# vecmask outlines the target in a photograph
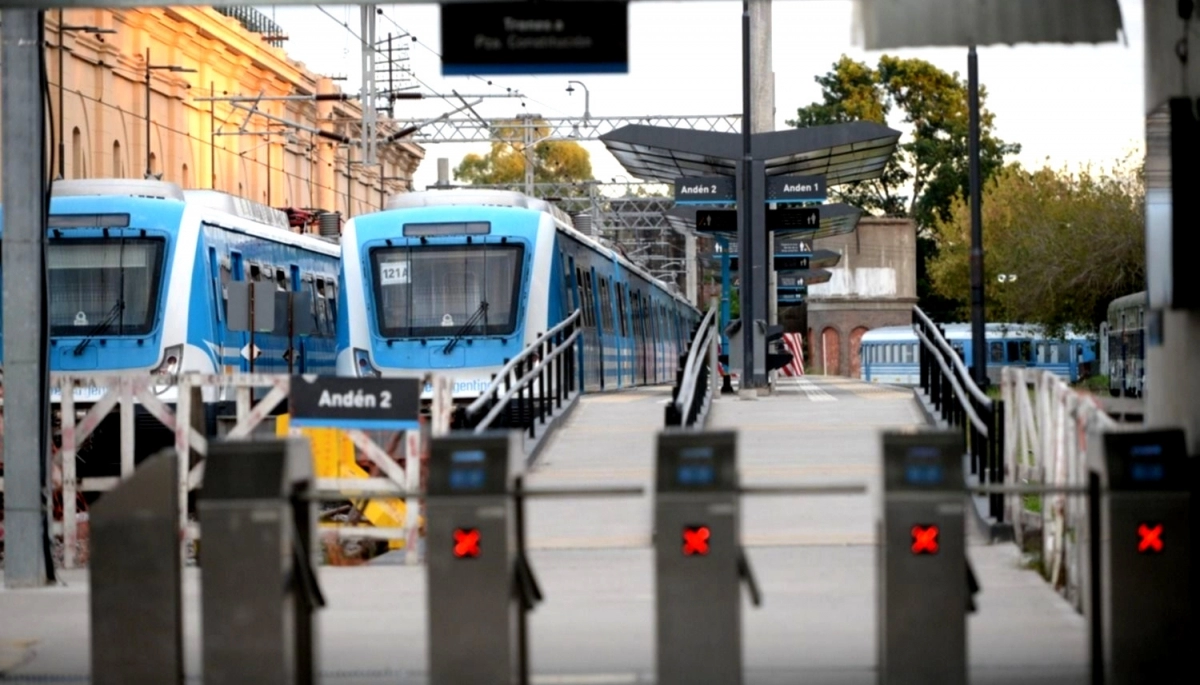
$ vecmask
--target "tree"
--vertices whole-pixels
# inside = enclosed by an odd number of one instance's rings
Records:
[[[1041,324],[1050,335],[1060,335],[1067,326],[1081,332],[1093,331],[1105,317],[1110,300],[1144,288],[1145,267],[1144,216],[1144,178],[1139,159],[1126,159],[1107,171],[1087,168],[1075,173],[1047,168],[1031,172],[1014,163],[1004,168],[984,189],[982,203],[985,258],[985,304],[988,320]],[[952,203],[948,220],[935,222],[934,231],[942,249],[929,266],[934,290],[955,302],[961,314],[969,310],[970,209],[961,197]]]
[[[454,171],[455,179],[471,184],[485,185],[519,183],[525,180],[525,157],[524,128],[527,123],[534,127],[532,139],[536,141],[549,135],[549,126],[543,121],[506,120],[493,127],[494,141],[488,155],[467,154]],[[534,182],[565,182],[591,180],[592,174],[589,153],[576,142],[544,140],[533,144]]]
[[[955,198],[969,193],[968,137],[969,127],[967,84],[957,73],[949,74],[924,60],[882,56],[874,69],[843,55],[827,74],[815,78],[822,88],[822,101],[798,109],[797,118],[786,123],[800,127],[864,120],[887,124],[894,111],[902,113],[902,121],[909,129],[879,179],[862,181],[831,189],[831,197],[871,212],[913,218],[918,226],[918,295],[925,311],[938,318],[948,314],[952,304],[937,297],[930,287],[926,264],[937,255],[938,245],[929,231],[936,219],[947,220]],[[1005,155],[1018,153],[1021,146],[1004,142],[993,134],[995,116],[984,107],[986,89],[980,86],[981,176],[986,182],[1003,165]]]

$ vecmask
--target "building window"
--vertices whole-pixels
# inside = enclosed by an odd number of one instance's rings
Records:
[[[121,156],[121,146],[119,141],[114,141],[112,148],[112,176],[115,178],[119,178],[123,177],[123,166]]]
[[[71,173],[73,178],[82,178],[86,177],[86,172],[84,168],[84,162],[81,131],[78,127],[74,127],[72,133],[72,164]]]

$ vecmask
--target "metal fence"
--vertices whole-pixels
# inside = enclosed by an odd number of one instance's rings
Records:
[[[456,414],[456,427],[470,428],[479,433],[492,428],[522,428],[530,440],[537,439],[539,424],[545,430],[559,413],[577,398],[578,346],[580,331],[581,310],[576,310],[570,316],[540,336],[519,354],[508,361],[493,378],[488,388],[475,400]]]
[[[942,329],[935,325],[919,307],[913,307],[913,326],[919,340],[920,388],[946,423],[963,431],[970,458],[970,473],[979,485],[1004,484],[1003,443],[1005,431],[1003,402],[989,397],[973,380],[962,358],[946,340]],[[1005,521],[1004,495],[989,493],[986,516],[997,523]]]
[[[712,307],[693,331],[686,355],[681,355],[676,381],[672,389],[672,398],[665,408],[665,426],[670,427],[704,427],[714,392],[718,347],[720,339],[718,333],[719,318],[717,307]]]

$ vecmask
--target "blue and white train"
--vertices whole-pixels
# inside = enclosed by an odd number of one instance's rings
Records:
[[[673,381],[679,357],[701,313],[685,299],[600,242],[574,229],[570,217],[549,203],[509,191],[459,189],[410,193],[394,197],[385,211],[355,217],[347,223],[342,236],[343,254],[339,308],[338,371],[340,375],[413,376],[432,371],[454,377],[454,398],[464,401],[480,396],[503,365],[543,333],[580,308],[583,334],[579,352],[579,384],[588,392]]]
[[[988,323],[985,327],[988,378],[994,384],[999,383],[1002,366],[1018,366],[1049,370],[1073,383],[1089,373],[1096,362],[1095,344],[1082,335],[1068,333],[1064,340],[1047,339],[1036,326],[1018,324]],[[870,382],[901,385],[917,385],[920,381],[919,356],[919,342],[912,326],[892,326],[873,329],[863,335],[860,348],[861,378]],[[945,337],[970,369],[972,363],[970,324],[944,324]]]
[[[334,374],[337,277],[340,247],[323,239],[291,232],[283,212],[220,192],[183,190],[175,184],[158,181],[115,179],[57,181],[52,188],[47,256],[49,278],[50,370],[83,376],[127,372],[154,374],[248,372],[252,350],[254,372]],[[311,292],[312,336],[288,336],[296,328],[255,333],[252,347],[249,333],[230,331],[227,310],[229,281],[272,282],[276,291]],[[81,452],[81,470],[110,467],[119,451],[97,449],[119,435],[115,415],[98,428],[90,448]],[[170,442],[154,420],[139,413],[137,459]],[[204,396],[209,433],[214,432],[217,413],[231,412],[224,389],[205,389]],[[75,391],[77,412],[83,413],[104,391],[93,385]],[[176,391],[165,385],[159,399],[173,404]]]

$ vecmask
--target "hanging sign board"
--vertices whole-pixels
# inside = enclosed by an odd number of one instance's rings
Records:
[[[528,74],[628,74],[628,3],[610,0],[550,1],[543,2],[486,2],[442,4],[440,8],[441,26],[442,74],[448,76]]]

